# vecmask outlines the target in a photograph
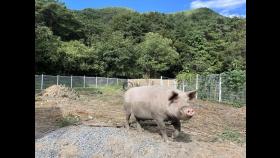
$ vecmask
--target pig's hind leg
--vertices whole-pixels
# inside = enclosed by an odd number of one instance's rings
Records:
[[[126,121],[125,125],[126,129],[129,129],[130,123],[129,125],[129,121],[131,114],[130,112],[126,112]]]
[[[126,115],[125,126],[126,130],[127,128],[128,130],[130,125],[129,120],[131,116],[131,105],[130,105],[127,103],[124,104],[125,115]]]
[[[136,121],[136,126],[137,130],[141,132],[145,130],[141,127],[140,123],[140,119],[134,116]]]

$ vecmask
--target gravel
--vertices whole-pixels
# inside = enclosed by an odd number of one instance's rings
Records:
[[[79,126],[65,127],[50,133],[44,137],[36,140],[36,148],[35,157],[41,158],[58,157],[63,157],[63,155],[66,157],[78,157],[87,158],[99,155],[103,157],[115,157],[114,153],[118,152],[118,148],[124,148],[124,142],[129,142],[127,135],[130,133],[124,129],[109,127],[92,127],[81,125]],[[136,144],[132,149],[132,155],[143,155],[146,148],[152,148],[156,146],[155,142],[151,141],[146,138]],[[126,153],[120,153],[116,155],[122,156]]]
[[[118,157],[116,158],[131,157],[158,158],[177,157],[218,157],[245,157],[245,150],[240,147],[232,145],[224,145],[218,144],[216,148],[214,142],[212,144],[194,141],[188,143],[182,142],[169,142],[167,143],[163,142],[159,134],[153,134],[146,131],[144,132],[138,132],[134,130],[127,130],[123,128],[103,127],[93,127],[82,125],[77,126],[70,126],[59,129],[48,134],[41,138],[35,140],[35,158],[54,158],[63,157],[67,158],[71,157],[88,158],[95,158],[100,157],[107,158]],[[222,147],[223,151],[219,151]],[[232,156],[229,155],[231,152]]]

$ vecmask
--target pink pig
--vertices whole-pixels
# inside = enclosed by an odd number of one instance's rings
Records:
[[[172,136],[176,138],[181,130],[181,125],[180,120],[186,120],[190,119],[195,114],[194,110],[190,106],[189,101],[193,99],[196,95],[196,91],[183,92],[176,89],[170,89],[165,87],[155,86],[143,86],[141,87],[135,87],[130,89],[125,93],[124,98],[124,107],[126,114],[126,128],[129,129],[129,120],[131,115],[135,117],[137,125],[137,129],[140,130],[142,129],[139,123],[139,120],[155,120],[159,128],[162,135],[164,141],[167,141],[167,137],[165,125],[164,121],[171,121],[171,122],[175,129],[175,131]]]

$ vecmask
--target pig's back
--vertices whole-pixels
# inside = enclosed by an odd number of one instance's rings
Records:
[[[144,86],[140,87],[135,87],[128,90],[125,94],[125,102],[132,103],[139,102],[153,104],[166,104],[167,101],[168,103],[168,98],[171,93],[172,90],[165,87],[155,86]]]

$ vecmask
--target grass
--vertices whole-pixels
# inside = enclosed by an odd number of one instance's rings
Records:
[[[104,93],[114,93],[118,92],[122,90],[122,87],[120,86],[114,85],[112,86],[104,86],[99,88],[99,90],[103,92]]]
[[[110,94],[118,92],[122,90],[122,87],[120,86],[115,85],[111,85],[109,86],[105,86],[94,88],[96,87],[90,88],[73,88],[81,94],[108,94],[108,93]]]
[[[229,104],[234,107],[236,108],[240,108],[246,106],[244,103],[232,102],[224,102],[228,104]]]
[[[237,108],[241,108],[247,105],[244,103],[229,101],[224,101],[220,102],[214,99],[204,98],[198,98],[198,100],[207,101],[214,103],[221,104],[225,106],[227,106]]]
[[[99,88],[74,88],[74,90],[78,92],[80,94],[85,94],[83,95],[92,94],[102,94],[102,93]]]
[[[77,116],[75,116],[71,114],[68,115],[64,117],[58,121],[58,125],[60,128],[63,127],[73,125],[79,122],[80,120],[81,119]]]
[[[238,132],[230,129],[226,129],[218,136],[223,140],[227,140],[233,142],[241,143],[245,141],[241,138],[241,134]]]
[[[40,93],[41,92],[43,91],[39,89],[35,89],[35,95]]]
[[[37,101],[41,101],[43,99],[41,97],[35,96],[35,103]]]

